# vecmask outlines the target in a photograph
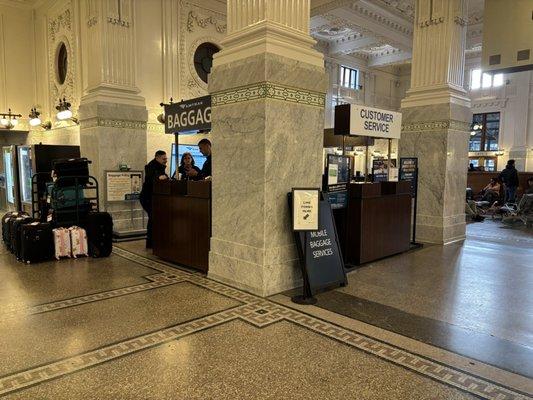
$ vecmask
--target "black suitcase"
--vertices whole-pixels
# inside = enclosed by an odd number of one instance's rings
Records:
[[[88,216],[93,208],[93,204],[89,202],[85,202],[76,206],[65,207],[57,210],[53,209],[53,221],[59,226],[69,227],[73,225],[77,225],[82,226],[87,223]]]
[[[7,245],[9,242],[11,237],[10,234],[9,227],[9,223],[10,219],[12,219],[16,218],[19,216],[29,215],[28,214],[24,212],[20,212],[13,211],[6,213],[2,218],[2,239]]]
[[[34,222],[32,223],[23,225],[21,229],[20,250],[20,261],[28,264],[32,263],[48,261],[52,260],[54,257],[54,242],[53,238],[52,225],[49,223]]]
[[[17,212],[7,212],[2,218],[2,240],[6,243],[8,243],[10,238],[8,230],[8,225],[9,219]]]
[[[88,214],[86,223],[84,225],[87,233],[88,243],[88,252],[91,257],[108,257],[112,251],[112,243],[113,223],[111,215],[106,212],[93,212]]]
[[[14,231],[14,225],[17,220],[21,219],[30,218],[28,214],[24,212],[17,212],[19,213],[14,213],[9,219],[7,222],[6,229],[6,240],[7,238],[6,244],[8,249],[12,252],[14,251],[13,247],[14,237],[15,232]]]
[[[27,224],[35,222],[35,219],[28,217],[20,217],[15,219],[12,226],[11,231],[12,238],[11,243],[12,251],[17,259],[20,259],[22,227]]]
[[[85,158],[75,158],[71,159],[58,159],[53,161],[52,166],[57,178],[56,185],[61,187],[70,186],[75,186],[76,184],[83,185],[88,184],[89,170],[89,164],[92,162]],[[77,180],[69,177],[77,177],[80,179]]]

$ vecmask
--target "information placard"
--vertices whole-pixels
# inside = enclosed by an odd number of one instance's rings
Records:
[[[327,189],[329,192],[346,190],[347,186],[350,181],[350,157],[346,156],[328,154],[327,159]]]
[[[332,210],[326,198],[319,202],[319,221],[318,231],[298,232],[300,256],[304,261],[303,266],[306,277],[305,281],[308,282],[310,294],[315,294],[326,289],[346,285],[347,281],[342,254],[340,248]]]
[[[318,230],[319,224],[319,189],[294,188],[292,193],[293,205],[292,211],[293,213],[293,231],[314,231]]]
[[[388,167],[387,160],[381,159],[374,159],[372,162],[372,166],[373,182],[381,182],[388,181]]]
[[[132,200],[137,200],[142,188],[143,172],[141,171],[106,171],[106,201],[109,202]]]
[[[418,159],[414,157],[408,158],[400,158],[400,162],[399,181],[409,181],[411,184],[411,193],[412,197],[416,197],[416,189],[418,165]]]

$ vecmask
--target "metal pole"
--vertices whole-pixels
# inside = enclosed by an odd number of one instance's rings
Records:
[[[346,147],[345,142],[346,142],[345,138],[346,140],[346,135],[342,135],[342,155],[345,156],[346,154]]]
[[[391,168],[392,164],[391,160],[392,146],[392,139],[389,138],[388,141],[388,171],[387,180],[390,181],[391,179]]]
[[[365,177],[364,182],[367,183],[368,181],[368,174],[369,170],[368,166],[369,160],[369,151],[368,138],[366,138],[365,143],[366,152],[365,153]]]
[[[413,223],[413,234],[412,243],[416,243],[416,233],[417,213],[418,193],[418,166],[415,170],[415,176],[414,193],[415,197]]]

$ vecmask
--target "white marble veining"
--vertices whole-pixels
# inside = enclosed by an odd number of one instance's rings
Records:
[[[80,117],[80,143],[81,153],[92,161],[90,168],[91,174],[97,178],[100,184],[100,202],[103,209],[105,197],[105,170],[118,170],[119,163],[126,163],[134,170],[143,170],[146,163],[146,145],[147,141],[146,126],[142,127],[142,123],[146,124],[147,112],[144,107],[116,104],[104,102],[93,102],[82,104],[79,111]],[[109,126],[103,126],[93,123],[97,119],[113,121],[131,121],[138,125],[136,128],[129,128]],[[114,210],[130,209],[129,204],[124,204]]]
[[[404,126],[415,123],[422,123],[419,131],[411,130],[402,132],[402,137],[400,141],[400,157],[419,157],[419,179],[417,229],[417,240],[435,243],[446,243],[465,238],[465,223],[464,208],[468,159],[468,132],[450,128],[443,128],[437,123],[454,121],[465,122],[470,120],[470,112],[468,108],[449,103],[420,107],[411,107],[403,110],[403,120]]]
[[[209,276],[260,295],[265,296],[298,286],[300,280],[298,259],[290,224],[287,194],[294,187],[320,187],[321,177],[324,110],[320,107],[294,103],[268,98],[262,98],[232,104],[215,106],[212,113],[213,130],[211,136],[213,145],[212,234],[209,271]],[[210,91],[225,90],[255,82],[275,81],[292,87],[325,92],[325,72],[282,57],[266,54],[261,57],[252,57],[244,63],[236,63],[214,69],[210,79]],[[308,79],[299,80],[300,73]]]

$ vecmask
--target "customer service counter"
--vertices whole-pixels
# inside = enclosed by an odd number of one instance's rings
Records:
[[[349,201],[347,209],[343,210],[342,221],[337,224],[341,245],[343,249],[344,260],[348,267],[369,262],[409,250],[410,246],[411,213],[412,201],[410,190],[410,182],[380,182],[378,183],[350,183],[348,190]]]
[[[209,246],[211,234],[211,181],[179,181],[172,180],[157,182],[154,187],[153,202],[153,254],[164,260],[203,271],[207,273],[208,268]]]

